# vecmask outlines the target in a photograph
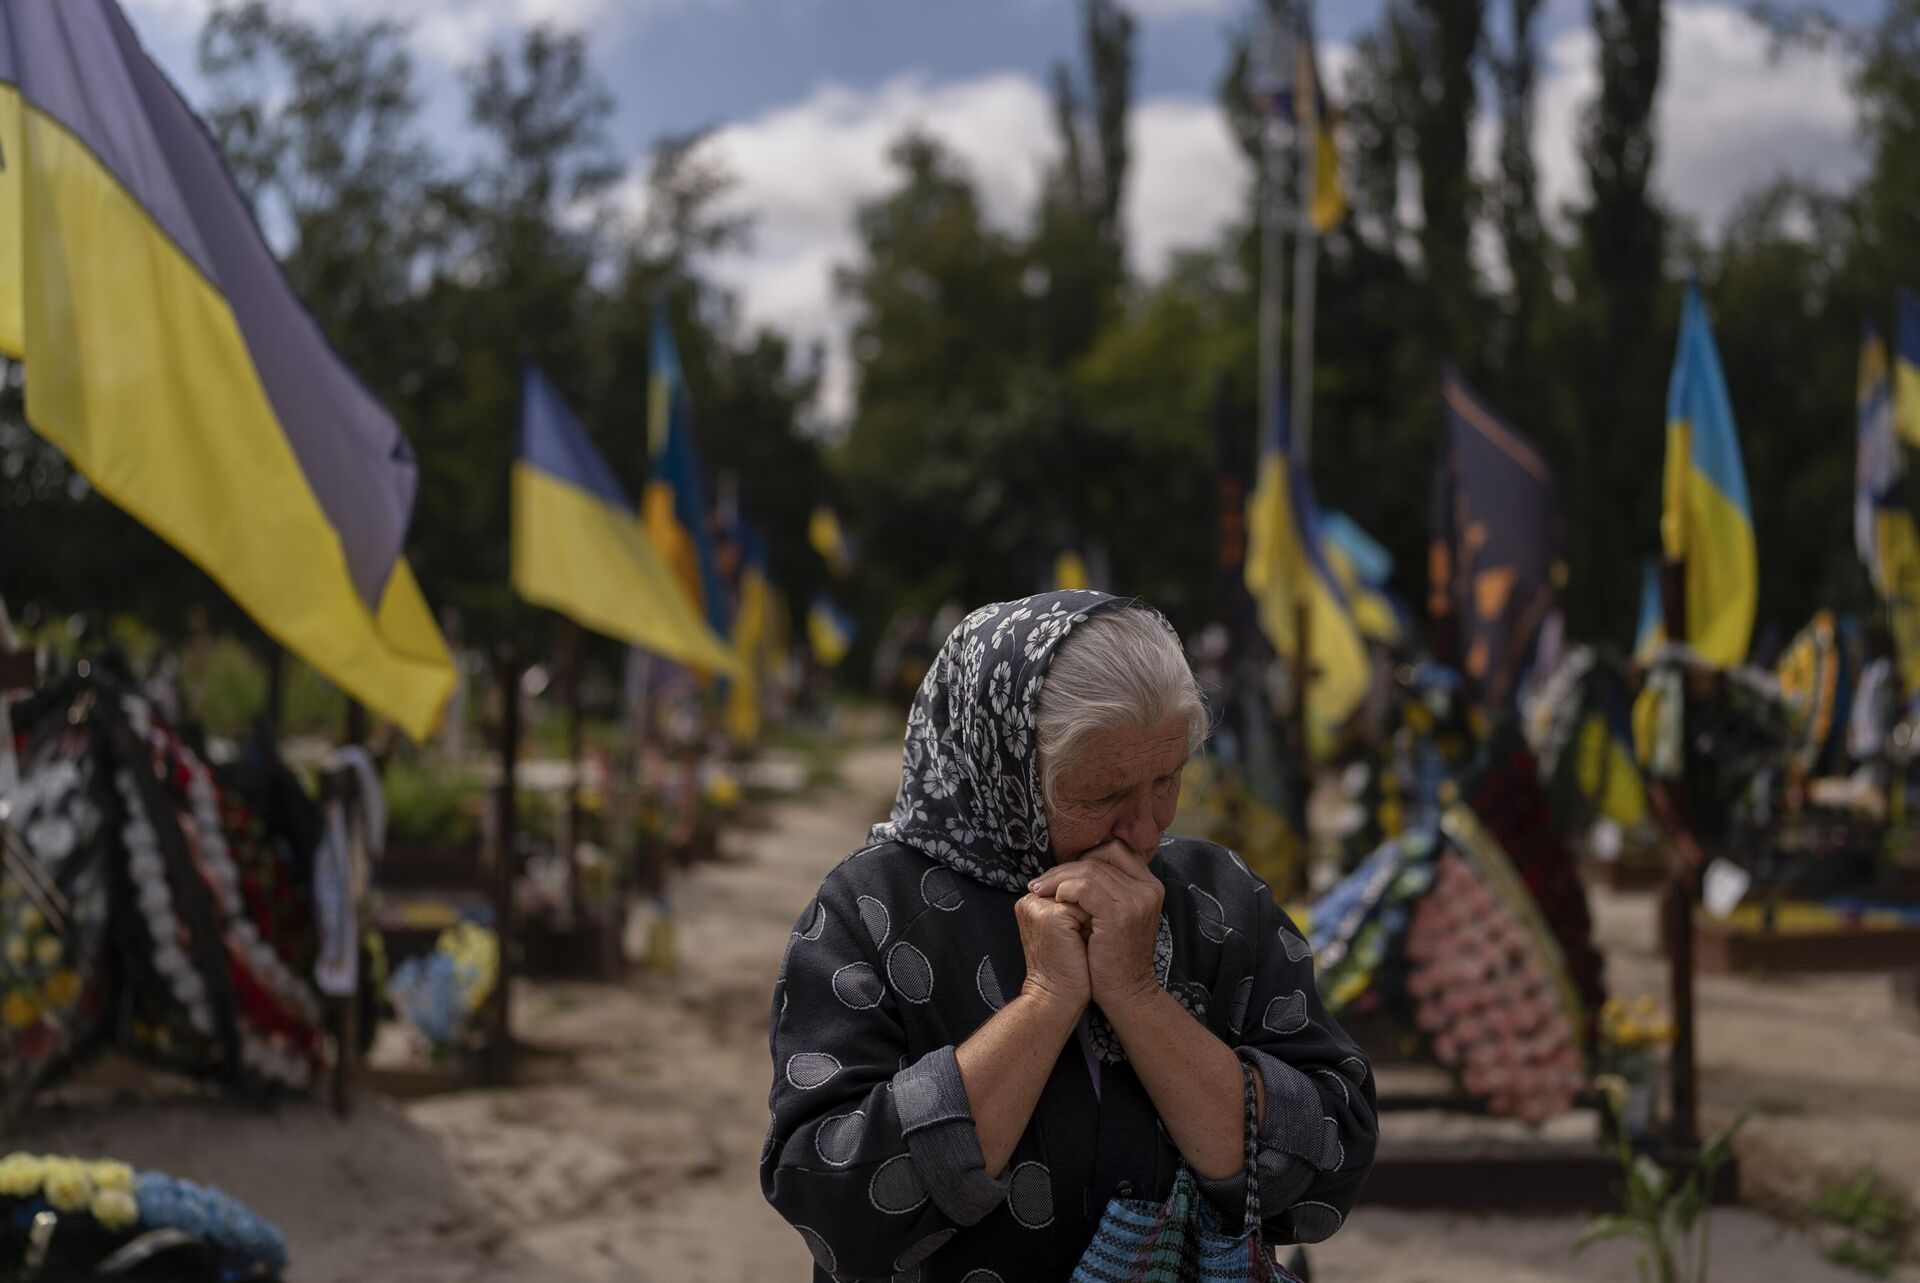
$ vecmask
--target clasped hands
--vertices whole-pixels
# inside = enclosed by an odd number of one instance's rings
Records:
[[[1144,860],[1119,841],[1111,841],[1050,869],[1029,883],[1029,893],[1016,903],[1016,911],[1028,972],[1022,991],[1079,1014],[1092,1001],[1111,1016],[1158,992],[1154,955],[1165,889]]]

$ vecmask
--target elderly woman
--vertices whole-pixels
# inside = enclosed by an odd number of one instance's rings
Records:
[[[1336,1231],[1357,1195],[1376,1146],[1375,1094],[1367,1060],[1321,1007],[1306,941],[1237,855],[1205,842],[1163,836],[1176,811],[1183,768],[1207,731],[1206,708],[1174,632],[1154,610],[1097,593],[1059,592],[977,610],[951,635],[921,687],[908,718],[901,785],[889,820],[827,878],[795,929],[773,997],[771,1127],[762,1159],[763,1192],[812,1250],[816,1280],[899,1278],[962,1283],[1041,1283],[1070,1277],[1111,1198],[1164,1199],[1183,1161],[1234,1225],[1246,1205],[1244,1061],[1257,1072],[1258,1196],[1269,1243],[1320,1241]]]

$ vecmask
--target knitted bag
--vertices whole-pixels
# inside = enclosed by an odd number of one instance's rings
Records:
[[[1116,1198],[1111,1200],[1091,1242],[1072,1276],[1072,1283],[1300,1283],[1296,1277],[1275,1263],[1261,1239],[1259,1195],[1255,1159],[1258,1111],[1253,1069],[1241,1062],[1245,1088],[1245,1138],[1246,1204],[1239,1233],[1231,1233],[1200,1189],[1190,1168],[1183,1161],[1165,1204]]]

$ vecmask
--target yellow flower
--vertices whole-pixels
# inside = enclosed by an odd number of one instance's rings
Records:
[[[34,945],[34,960],[41,966],[50,966],[59,961],[62,951],[60,941],[53,936],[42,936]]]
[[[49,978],[44,986],[43,995],[47,1004],[52,1007],[61,1008],[71,1006],[80,993],[80,982],[76,973],[70,969],[63,969]]]
[[[24,932],[31,934],[38,931],[42,926],[44,921],[41,914],[34,907],[28,906],[21,910],[19,917],[19,923]]]
[[[1602,1019],[1610,1023],[1619,1021],[1625,1014],[1625,1007],[1618,998],[1609,998],[1603,1004],[1601,1011]]]
[[[90,1209],[93,1215],[105,1228],[116,1231],[129,1228],[138,1223],[139,1217],[138,1205],[132,1193],[124,1189],[106,1189],[95,1194],[92,1199]]]
[[[45,1178],[45,1190],[48,1200],[56,1210],[69,1213],[87,1210],[92,1202],[94,1194],[92,1183],[82,1165],[76,1162],[70,1162],[50,1171]]]
[[[28,960],[29,954],[29,947],[24,937],[16,936],[7,941],[6,957],[9,964],[15,967],[24,967]]]
[[[13,1152],[0,1159],[0,1196],[23,1197],[36,1193],[40,1187],[44,1171],[44,1165],[38,1157],[24,1152]]]
[[[135,1172],[127,1163],[111,1160],[101,1160],[90,1163],[87,1168],[88,1174],[95,1187],[102,1191],[131,1191],[134,1186]]]
[[[1643,1019],[1650,1018],[1655,1014],[1656,1008],[1654,1000],[1650,995],[1643,995],[1635,1000],[1634,1007],[1635,1014]]]
[[[10,1029],[26,1029],[39,1021],[42,1009],[37,998],[22,990],[16,989],[7,993],[4,1001],[0,1001],[0,1018]]]

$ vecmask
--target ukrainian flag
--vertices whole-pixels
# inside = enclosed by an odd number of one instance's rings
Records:
[[[1898,294],[1898,321],[1896,333],[1896,350],[1893,371],[1893,402],[1899,438],[1909,447],[1920,448],[1920,295],[1902,288]]]
[[[1276,416],[1263,441],[1256,485],[1248,503],[1248,548],[1244,581],[1256,604],[1261,628],[1279,654],[1293,659],[1299,648],[1296,610],[1304,603],[1307,615],[1309,660],[1313,675],[1308,692],[1308,724],[1314,754],[1324,754],[1365,696],[1370,678],[1367,650],[1324,550],[1318,513],[1306,481],[1290,463],[1290,430],[1284,398],[1277,398]]]
[[[1894,422],[1893,385],[1886,345],[1870,323],[1864,331],[1857,400],[1857,472],[1855,518],[1856,545],[1877,595],[1884,601],[1903,685],[1910,690],[1920,685],[1920,533],[1904,497],[1904,461]]]
[[[1355,625],[1367,640],[1391,646],[1401,641],[1404,629],[1400,610],[1386,587],[1394,566],[1391,554],[1361,527],[1342,512],[1327,512],[1322,523],[1327,560],[1341,590],[1350,604]]]
[[[1344,219],[1348,206],[1334,133],[1338,120],[1326,94],[1318,70],[1310,3],[1301,3],[1296,12],[1296,25],[1290,28],[1281,21],[1274,30],[1276,47],[1253,94],[1258,110],[1294,125],[1302,145],[1313,147],[1313,195],[1309,210],[1314,228],[1324,234]]]
[[[1658,560],[1650,560],[1644,565],[1640,612],[1632,656],[1637,661],[1646,663],[1666,640],[1661,581],[1661,568]]]
[[[835,668],[842,662],[850,650],[855,636],[853,621],[829,599],[819,595],[813,601],[808,617],[808,637],[816,660],[822,667]]]
[[[810,544],[821,557],[834,577],[845,577],[852,569],[853,557],[851,545],[834,510],[830,506],[822,505],[815,508],[810,517],[808,531]]]
[[[729,631],[727,604],[713,550],[710,529],[710,505],[692,434],[690,405],[677,346],[673,338],[664,303],[655,304],[652,329],[649,422],[650,475],[644,494],[644,524],[648,537],[696,608],[705,616],[714,633],[724,637]]]
[[[202,124],[146,53],[114,0],[8,0],[0,6],[0,351],[27,364],[26,417],[100,492],[201,565],[262,628],[373,711],[419,739],[432,732],[455,682],[451,658],[402,553],[417,483],[414,456],[394,420],[341,361],[288,283]]]
[[[1730,401],[1707,314],[1696,283],[1688,283],[1677,354],[1669,390],[1662,538],[1666,558],[1684,566],[1686,641],[1707,661],[1722,667],[1735,667],[1747,657],[1757,602],[1757,553],[1751,508]]]
[[[738,746],[758,742],[761,728],[760,680],[769,642],[772,595],[767,573],[767,556],[764,540],[743,521],[738,524],[738,537],[742,550],[742,564],[733,620],[732,648],[735,664],[734,677],[727,690],[724,716],[727,731]]]
[[[1300,5],[1301,32],[1296,47],[1298,61],[1293,115],[1302,136],[1313,148],[1314,179],[1310,214],[1315,230],[1324,234],[1340,223],[1346,215],[1348,205],[1334,132],[1338,119],[1328,99],[1318,69],[1310,2]]]
[[[700,669],[732,674],[735,656],[695,609],[646,539],[634,506],[553,386],[531,365],[524,374],[519,450],[512,471],[512,585],[523,598],[561,613],[585,627]]]

